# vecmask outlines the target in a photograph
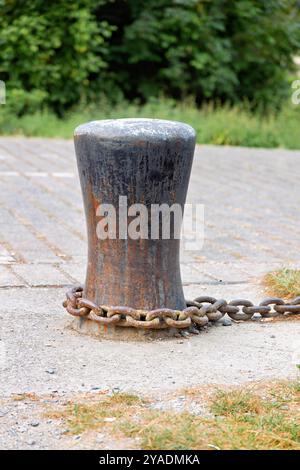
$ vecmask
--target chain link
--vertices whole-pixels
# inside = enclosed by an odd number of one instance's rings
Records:
[[[187,299],[186,303],[187,307],[182,310],[175,310],[164,308],[153,310],[143,310],[122,306],[107,306],[103,305],[99,306],[88,300],[83,298],[83,286],[76,286],[67,292],[66,299],[63,304],[69,314],[76,317],[84,317],[104,325],[128,326],[137,328],[150,329],[176,328],[181,329],[193,326],[203,327],[210,321],[214,322],[219,320],[226,314],[235,321],[246,321],[251,319],[254,315],[259,313],[262,318],[268,318],[286,314],[300,314],[300,296],[287,303],[283,299],[274,297],[266,298],[258,305],[254,305],[251,301],[243,299],[238,299],[228,302],[223,299],[217,299],[207,296],[200,296],[191,301]]]

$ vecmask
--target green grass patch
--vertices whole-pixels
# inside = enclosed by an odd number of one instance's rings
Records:
[[[267,287],[268,291],[271,295],[277,296],[281,296],[286,298],[290,298],[300,296],[300,270],[283,268],[278,271],[269,273],[264,277],[264,282]]]
[[[93,120],[131,117],[157,118],[183,121],[193,126],[197,132],[197,142],[204,144],[230,145],[256,147],[300,149],[300,135],[299,131],[300,107],[287,104],[279,112],[272,114],[253,113],[246,106],[238,107],[207,105],[199,109],[190,101],[181,102],[177,103],[171,100],[163,99],[159,100],[153,100],[144,105],[123,102],[113,106],[109,103],[104,101],[98,105],[88,106],[69,112],[61,119],[47,111],[18,117],[9,113],[4,105],[0,109],[0,135],[21,135],[39,137],[51,137],[72,138],[74,128],[81,123]]]

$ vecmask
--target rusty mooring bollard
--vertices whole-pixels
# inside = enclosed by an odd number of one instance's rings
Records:
[[[74,134],[75,147],[86,216],[88,237],[88,262],[85,286],[82,291],[74,289],[69,296],[69,311],[75,316],[80,316],[80,328],[91,328],[91,320],[95,319],[102,333],[107,332],[125,331],[117,326],[125,319],[122,306],[137,310],[170,309],[182,310],[186,308],[180,273],[179,254],[180,240],[174,236],[178,228],[171,217],[169,238],[165,240],[162,233],[162,216],[159,217],[159,231],[153,234],[153,225],[151,225],[153,206],[165,204],[170,207],[174,204],[184,207],[192,163],[195,144],[195,133],[192,127],[179,122],[149,119],[121,119],[90,122],[77,127]],[[133,311],[127,326],[139,326],[138,322],[153,322],[153,329],[160,329],[159,317],[155,323],[152,318]],[[146,215],[136,211],[135,217],[129,208],[137,204],[142,204],[146,209]],[[140,228],[140,236],[131,237],[128,232],[132,221],[134,228]],[[138,220],[144,223],[144,227],[137,227],[136,215],[145,215]],[[121,308],[109,310],[112,305]],[[75,302],[80,295],[80,302]],[[151,330],[151,323],[147,324]]]

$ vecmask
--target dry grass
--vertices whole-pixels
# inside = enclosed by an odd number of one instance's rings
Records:
[[[141,448],[146,449],[219,449],[248,449],[252,450],[273,449],[300,449],[300,419],[299,406],[300,388],[298,383],[273,385],[269,390],[263,389],[263,394],[247,388],[240,388],[236,390],[217,390],[209,400],[208,407],[213,416],[209,418],[198,417],[186,412],[182,414],[154,412],[148,412],[139,423],[128,422],[124,424],[124,432],[126,436],[141,437]]]
[[[53,418],[62,418],[69,432],[77,434],[104,427],[115,436],[138,439],[141,449],[178,449],[248,449],[252,450],[267,449],[300,449],[300,382],[262,384],[262,383],[229,389],[218,389],[204,394],[208,413],[207,417],[198,416],[188,412],[159,411],[152,409],[150,401],[143,400],[136,396],[121,393],[108,397],[99,397],[91,402],[78,403],[70,402],[60,409],[47,414]],[[201,390],[194,389],[191,395],[186,395],[187,400],[203,402],[204,398]]]
[[[11,395],[11,399],[14,401],[21,401],[28,400],[32,402],[33,401],[39,401],[40,399],[40,397],[36,394],[33,392],[25,392],[27,393],[13,394]]]
[[[134,395],[123,393],[117,393],[110,396],[103,397],[103,396],[88,400],[87,396],[84,402],[78,402],[70,401],[64,406],[56,410],[51,410],[46,413],[47,417],[62,419],[65,421],[69,434],[81,434],[87,430],[98,429],[114,422],[115,419],[119,420],[125,416],[129,417],[133,416],[137,408],[140,409],[144,405],[145,401]]]
[[[284,297],[288,299],[293,297],[300,296],[300,270],[290,269],[286,268],[282,268],[281,270],[267,274],[264,278],[264,283],[268,289],[268,293],[275,296]]]

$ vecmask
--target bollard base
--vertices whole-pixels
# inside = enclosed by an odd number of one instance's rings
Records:
[[[100,339],[104,339],[122,341],[147,341],[160,340],[169,338],[173,338],[180,332],[175,328],[170,328],[157,330],[151,329],[142,329],[130,327],[110,326],[102,325],[91,320],[82,317],[80,318],[74,318],[72,322],[70,323],[69,328],[82,334],[97,337]]]

